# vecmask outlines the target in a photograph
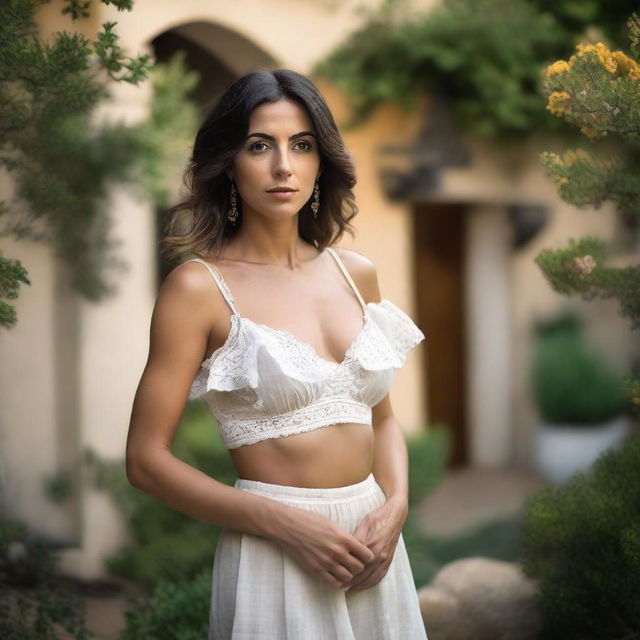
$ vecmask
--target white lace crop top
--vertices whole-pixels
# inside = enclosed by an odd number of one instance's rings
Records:
[[[231,293],[217,267],[195,258],[207,268],[232,311],[230,331],[224,344],[203,362],[192,384],[189,398],[203,398],[217,422],[225,447],[231,449],[269,439],[282,437],[340,423],[372,424],[371,408],[387,394],[395,371],[403,365],[407,355],[425,336],[405,312],[387,299],[374,303],[365,303],[337,253],[328,248],[358,299],[363,310],[364,320],[362,328],[339,363],[320,357],[312,346],[286,331],[256,323],[238,313]]]

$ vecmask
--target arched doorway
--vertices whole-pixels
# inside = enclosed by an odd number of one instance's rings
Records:
[[[189,98],[193,101],[203,119],[220,95],[234,79],[252,69],[277,67],[277,61],[253,43],[237,33],[216,24],[202,21],[195,21],[185,23],[163,32],[153,38],[150,43],[157,63],[167,63],[179,51],[183,53],[185,63],[189,69],[198,72],[199,79]],[[159,245],[164,219],[164,211],[156,211],[156,280],[158,289],[168,273],[175,265],[167,261],[159,252]]]

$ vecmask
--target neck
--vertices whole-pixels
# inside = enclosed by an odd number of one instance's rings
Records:
[[[291,269],[295,269],[311,258],[317,256],[317,249],[300,238],[298,231],[298,217],[281,220],[275,220],[260,216],[245,216],[242,221],[242,226],[239,232],[222,250],[220,258],[224,259],[263,264],[279,265]]]

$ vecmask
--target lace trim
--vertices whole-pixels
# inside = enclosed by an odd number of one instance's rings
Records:
[[[391,367],[398,368],[402,367],[410,351],[425,338],[425,335],[405,312],[396,305],[387,299],[383,299],[380,303],[368,305],[375,329],[365,347],[356,354],[364,369],[379,370]]]
[[[385,298],[380,303],[368,303],[363,326],[348,349],[341,363],[335,363],[324,359],[317,354],[312,346],[287,332],[262,325],[235,315],[231,316],[232,327],[225,343],[204,362],[192,385],[190,398],[198,397],[210,390],[231,391],[245,387],[258,388],[257,350],[262,347],[286,375],[304,382],[316,383],[327,377],[331,377],[357,360],[366,370],[378,371],[390,368],[401,368],[408,354],[425,336],[406,313]]]
[[[330,398],[302,408],[275,416],[252,419],[230,419],[224,424],[220,424],[220,431],[227,450],[269,439],[277,438],[313,430],[322,427],[340,423],[358,423],[371,425],[372,417],[371,407],[363,403],[347,399],[338,399]]]

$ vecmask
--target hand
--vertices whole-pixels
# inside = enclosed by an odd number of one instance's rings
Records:
[[[364,570],[342,586],[348,590],[369,588],[377,584],[385,576],[392,561],[407,513],[406,501],[398,501],[388,500],[385,504],[366,515],[359,523],[353,535],[373,552],[375,558]]]
[[[367,546],[329,519],[319,514],[301,509],[292,508],[290,516],[283,525],[283,532],[277,537],[277,541],[289,555],[308,571],[335,588],[344,588],[344,584],[361,574],[374,559],[374,553]]]

